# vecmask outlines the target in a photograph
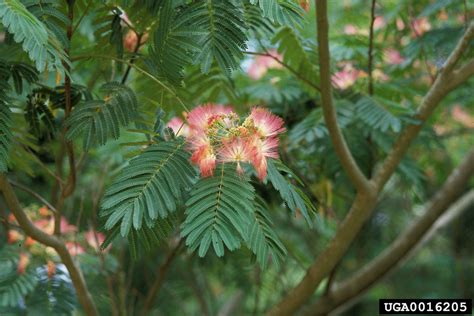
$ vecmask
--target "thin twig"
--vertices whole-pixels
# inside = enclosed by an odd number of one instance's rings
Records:
[[[89,59],[94,58],[115,60],[124,64],[129,65],[137,71],[148,77],[159,85],[163,88],[175,98],[183,108],[185,111],[190,112],[189,108],[185,105],[184,101],[180,98],[174,90],[155,76],[143,69],[134,64],[131,63],[126,60],[112,56],[105,55],[99,54],[87,54],[85,55],[79,55],[72,58],[71,57],[71,61],[75,61],[83,59]]]
[[[313,88],[319,92],[320,92],[320,87],[316,84],[312,82],[304,77],[296,70],[290,66],[286,63],[282,61],[276,56],[272,55],[272,54],[267,52],[263,53],[250,51],[243,51],[243,53],[250,55],[264,56],[272,58],[282,66],[286,68],[299,79]]]
[[[184,242],[183,237],[177,244],[176,246],[172,248],[166,257],[163,263],[157,268],[156,273],[157,277],[151,288],[148,293],[147,297],[144,304],[143,311],[145,315],[150,311],[162,286],[165,279],[166,274],[172,262],[175,258]]]
[[[58,213],[55,207],[50,203],[43,197],[42,196],[31,189],[21,184],[14,181],[10,180],[11,185],[20,189],[28,193],[33,196],[40,201],[45,205],[54,213]]]
[[[121,80],[121,84],[125,84],[128,77],[130,73],[132,67],[137,57],[136,55],[141,45],[141,39],[142,41],[143,34],[139,33],[136,33],[137,38],[137,42],[134,49],[132,57],[130,59],[129,63],[125,72]]]
[[[57,212],[55,213],[54,234],[59,236],[61,232],[61,228],[60,224],[62,208],[65,199],[74,192],[76,184],[76,170],[74,149],[72,142],[68,140],[64,140],[64,144],[69,163],[69,173],[66,184],[62,188],[57,206]],[[65,97],[65,119],[67,119],[72,111],[72,93],[71,70],[70,64],[66,63],[62,63],[65,69],[65,79],[64,83]],[[68,16],[70,23],[67,27],[67,37],[70,45],[71,44],[73,33],[74,9],[74,1],[67,1],[68,5]],[[70,56],[70,52],[69,47],[65,49],[65,55]],[[67,126],[63,130],[63,135],[65,135],[67,131]]]
[[[76,290],[77,297],[87,315],[97,315],[97,309],[92,299],[80,269],[75,263],[71,255],[62,240],[55,236],[47,234],[33,224],[21,207],[14,191],[4,174],[0,174],[0,191],[2,191],[6,203],[10,210],[14,215],[18,223],[26,234],[40,243],[55,249],[61,259],[62,263],[66,266],[73,284]]]
[[[337,121],[337,117],[332,98],[332,91],[330,73],[330,58],[328,32],[329,28],[327,13],[327,2],[316,0],[317,10],[317,37],[319,57],[319,69],[321,85],[321,99],[324,118],[327,127],[336,153],[344,170],[353,184],[359,192],[364,192],[370,190],[370,185],[367,179],[358,166],[345,140]]]
[[[374,33],[375,11],[376,0],[372,0],[371,9],[371,17],[369,33],[369,37],[368,58],[368,93],[371,97],[373,94],[373,78],[372,74],[373,60],[373,47]]]
[[[82,21],[88,12],[89,9],[93,1],[91,0],[89,0],[87,5],[83,13],[74,27],[72,31],[73,35],[74,34],[80,25]],[[72,21],[69,22],[72,23]]]

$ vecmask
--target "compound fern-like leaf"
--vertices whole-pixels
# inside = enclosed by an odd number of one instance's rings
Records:
[[[72,112],[70,117],[66,120],[66,124],[68,131],[66,135],[67,139],[71,140],[83,134],[83,147],[86,152],[95,143],[102,145],[106,143],[109,137],[116,139],[120,136],[120,127],[125,127],[134,119],[137,114],[137,100],[133,91],[126,86],[114,82],[103,85],[101,89],[105,94],[104,100],[90,100],[76,106]]]
[[[276,233],[272,228],[273,224],[270,215],[267,210],[265,203],[261,197],[256,196],[254,203],[254,211],[251,217],[251,224],[247,226],[247,229],[245,234],[248,247],[253,251],[262,269],[265,269],[268,263],[269,259],[278,266],[287,252],[284,246]]]
[[[280,172],[280,171],[290,172],[289,169],[280,162],[270,159],[268,161],[268,179],[274,187],[280,194],[282,198],[293,213],[300,212],[306,220],[311,227],[312,224],[309,211],[313,212],[314,208],[309,199],[302,190],[297,187],[286,179]]]
[[[249,214],[253,212],[254,189],[247,179],[243,178],[236,173],[235,166],[222,164],[218,167],[214,176],[202,178],[198,181],[191,192],[191,196],[186,203],[186,219],[182,226],[182,236],[186,238],[186,244],[193,250],[199,249],[199,256],[203,257],[207,252],[212,243],[216,255],[220,257],[224,255],[224,246],[231,251],[239,248],[241,241],[245,235],[247,227],[249,223]]]
[[[237,69],[240,65],[240,61],[243,57],[242,51],[246,49],[246,36],[244,32],[246,26],[244,21],[243,10],[229,1],[215,0],[202,0],[196,2],[183,12],[183,17],[182,21],[183,25],[187,25],[203,32],[204,35],[199,38],[200,53],[196,55],[196,60],[201,64],[201,68],[203,72],[207,73],[210,69],[214,59],[220,67],[230,73],[230,69]]]
[[[291,1],[283,0],[250,0],[250,3],[259,6],[263,12],[264,16],[271,20],[274,23],[280,25],[289,25],[293,27],[302,25],[302,19],[304,11],[297,5]]]
[[[177,209],[183,198],[183,193],[191,188],[196,176],[196,172],[189,162],[189,153],[184,150],[185,143],[182,137],[174,140],[151,145],[143,153],[131,160],[129,164],[115,180],[106,192],[102,205],[101,215],[107,218],[105,229],[110,230],[120,223],[120,232],[123,237],[128,235],[132,226],[137,230],[141,229],[145,221],[149,228],[153,226],[158,217],[165,218]]]
[[[63,61],[67,62],[64,52],[61,49],[59,42],[56,38],[37,17],[33,14],[18,0],[4,0],[0,2],[0,18],[2,23],[8,30],[13,35],[13,39],[18,43],[22,43],[22,47],[28,54],[30,59],[34,61],[38,70],[41,71],[46,67],[50,70],[63,69]]]

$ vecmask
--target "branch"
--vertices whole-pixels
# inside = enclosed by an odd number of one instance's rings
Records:
[[[121,84],[125,84],[129,75],[133,64],[137,58],[138,57],[137,54],[140,47],[142,43],[141,43],[143,35],[143,34],[134,32],[136,33],[137,38],[137,42],[134,48],[133,54],[130,60],[126,70],[121,80]]]
[[[405,153],[412,140],[421,129],[421,125],[410,125],[404,131],[373,180],[369,182],[367,190],[359,191],[346,217],[333,238],[325,249],[314,261],[307,271],[303,279],[277,304],[269,310],[268,315],[291,315],[309,299],[322,280],[328,275],[344,255],[352,242],[370,215],[376,203],[378,193],[393,172]],[[432,87],[424,98],[418,112],[417,119],[423,122],[427,119],[442,98],[457,86],[448,87],[447,84],[452,78],[451,70],[469,44],[470,39],[474,36],[474,22],[471,25],[462,38],[453,52],[448,59],[445,68],[440,74]],[[327,40],[326,0],[315,0],[317,5],[318,31]],[[323,92],[327,96],[329,68],[327,64],[321,63],[320,72],[324,66],[325,77],[321,76],[321,87]],[[320,53],[320,60],[328,57],[327,41],[320,41],[319,47],[326,55]],[[343,155],[346,159],[350,160],[351,156]],[[326,42],[326,48],[322,49],[324,42]],[[338,129],[337,125],[331,125],[336,127]]]
[[[42,196],[31,189],[19,183],[12,181],[10,181],[10,184],[30,194],[41,202],[49,208],[53,213],[57,213],[57,212],[56,208],[43,197]]]
[[[369,38],[368,59],[368,93],[371,97],[373,94],[373,79],[372,75],[373,59],[373,42],[374,32],[375,12],[375,8],[376,0],[372,0],[371,9],[371,17],[369,34]]]
[[[64,144],[69,163],[69,173],[66,184],[62,188],[57,206],[57,211],[54,215],[55,220],[54,225],[54,234],[58,236],[60,235],[60,224],[62,208],[65,199],[74,192],[76,184],[76,177],[75,160],[73,143],[67,140],[64,140]],[[71,73],[71,68],[69,64],[63,63],[65,70],[64,91],[65,89],[65,114],[64,119],[66,120],[69,116],[72,110],[72,84],[70,75]],[[67,1],[68,7],[68,17],[70,21],[67,27],[67,36],[70,47],[73,34],[74,6],[74,1]],[[65,49],[65,54],[70,58],[70,52],[69,47]],[[67,130],[65,126],[63,132],[64,136]]]
[[[447,60],[443,68],[437,77],[433,85],[423,99],[415,118],[419,123],[415,125],[410,125],[405,128],[387,156],[381,167],[377,171],[374,177],[374,181],[378,190],[380,190],[393,173],[407,151],[413,139],[417,136],[423,125],[439,103],[448,93],[456,88],[466,80],[474,73],[474,60],[467,64],[458,71],[453,71],[454,67],[474,37],[474,22],[472,22],[459,42],[456,47]]]
[[[317,315],[326,314],[347,303],[360,295],[385,276],[406,258],[414,253],[414,249],[417,249],[434,235],[434,232],[451,221],[454,217],[474,203],[474,190],[469,191],[453,204],[452,204],[460,194],[474,174],[474,148],[466,157],[460,165],[452,172],[442,187],[427,205],[425,213],[420,217],[408,228],[380,255],[369,263],[364,265],[362,269],[353,276],[344,282],[335,286],[333,291],[319,300],[309,309],[310,315]]]
[[[158,293],[162,286],[167,272],[172,262],[175,258],[179,251],[185,239],[181,239],[174,248],[171,249],[164,261],[158,268],[156,272],[157,277],[146,297],[143,309],[144,314],[147,314],[152,307],[154,303]]]
[[[356,188],[358,192],[365,192],[369,190],[369,182],[360,169],[354,159],[348,147],[337,122],[336,112],[332,100],[332,91],[330,75],[330,58],[328,36],[327,0],[316,0],[317,25],[319,61],[319,65],[322,107],[325,121],[327,127],[336,153],[340,160],[343,168]]]
[[[84,279],[81,272],[74,262],[71,255],[62,241],[55,236],[47,234],[35,226],[30,220],[22,209],[16,196],[10,184],[4,174],[0,174],[0,190],[3,194],[6,203],[10,210],[14,215],[17,221],[26,234],[35,240],[42,244],[53,248],[58,254],[68,271],[76,291],[78,299],[87,315],[96,315],[98,314],[94,303],[88,290]]]
[[[296,70],[292,67],[286,63],[282,61],[277,57],[273,55],[268,52],[263,53],[257,52],[247,51],[243,51],[243,53],[250,55],[264,56],[272,58],[282,66],[287,69],[300,80],[313,88],[317,91],[320,92],[320,87],[303,76]]]

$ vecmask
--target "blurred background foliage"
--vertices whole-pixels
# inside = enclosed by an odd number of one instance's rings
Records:
[[[282,15],[265,15],[257,1],[231,1],[233,9],[226,13],[231,20],[235,10],[246,15],[239,34],[230,60],[207,59],[190,52],[204,48],[183,29],[175,34],[178,45],[163,43],[162,25],[182,20],[181,10],[187,10],[190,1],[173,1],[173,9],[165,13],[161,1],[134,0],[100,1],[76,0],[75,25],[79,25],[69,48],[73,65],[71,72],[78,102],[101,98],[100,87],[107,82],[124,80],[136,95],[138,120],[120,129],[120,138],[83,154],[76,192],[64,205],[65,237],[81,266],[100,315],[120,311],[130,316],[139,312],[163,261],[179,241],[174,233],[157,247],[136,260],[132,259],[125,239],[118,239],[105,251],[99,251],[98,244],[103,238],[97,213],[104,189],[132,157],[151,139],[157,109],[164,110],[163,122],[184,113],[177,96],[190,108],[206,102],[232,104],[242,115],[255,105],[266,106],[285,120],[287,129],[280,151],[282,159],[305,184],[304,190],[316,208],[313,228],[309,228],[301,214],[288,212],[275,190],[268,186],[258,185],[257,189],[267,202],[277,232],[289,252],[282,263],[261,269],[247,249],[241,249],[218,259],[213,253],[202,259],[182,248],[170,267],[164,284],[152,309],[155,315],[224,315],[231,304],[236,315],[260,315],[300,280],[311,261],[325,246],[346,214],[355,193],[336,158],[322,115],[318,90],[318,57],[316,51],[316,26],[313,2],[292,0]],[[375,12],[373,70],[374,94],[368,94],[368,50],[371,1],[363,0],[330,1],[329,12],[333,83],[339,123],[357,161],[366,175],[373,173],[374,164],[386,154],[399,131],[412,120],[411,116],[473,15],[473,2],[458,0],[378,1]],[[336,270],[335,280],[344,279],[383,251],[412,221],[474,142],[474,82],[474,78],[447,96],[425,127],[383,192],[375,211]],[[445,298],[474,297],[474,234],[474,211],[472,207],[440,232],[398,270],[376,285],[344,315],[372,315],[377,313],[379,298]],[[0,258],[0,314],[70,314],[79,307],[65,269],[54,253],[24,237],[3,205]],[[56,168],[55,157],[59,150],[56,130],[61,124],[64,114],[52,97],[41,107],[41,93],[59,98],[63,92],[61,71],[49,70],[39,74],[39,80],[23,81],[23,88],[7,97],[11,115],[12,148],[9,163],[13,179],[48,199],[52,196],[49,170]],[[31,12],[42,19],[64,47],[69,46],[61,30],[68,21],[64,1],[23,1]],[[5,28],[0,27],[0,61],[34,64]],[[46,231],[51,227],[51,212],[25,191],[18,190],[19,199],[33,220]],[[145,74],[152,74],[174,89],[172,93]],[[324,282],[315,293],[314,299],[326,291]],[[179,41],[179,35],[187,33],[186,46]],[[120,10],[126,12],[129,22],[123,23]],[[127,79],[127,63],[133,63],[138,69],[133,66]],[[32,126],[35,114],[39,123]],[[78,153],[83,143],[77,142]],[[144,45],[136,45],[139,37]]]

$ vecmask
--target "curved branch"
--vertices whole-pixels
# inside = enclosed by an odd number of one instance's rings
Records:
[[[414,138],[417,136],[423,125],[439,103],[446,95],[468,79],[474,72],[474,61],[470,62],[458,71],[453,71],[454,67],[461,57],[463,53],[467,48],[474,37],[474,22],[472,22],[455,48],[447,60],[443,68],[437,77],[433,85],[423,99],[415,118],[419,123],[415,125],[410,125],[403,131],[384,161],[382,165],[377,171],[374,177],[374,181],[378,190],[382,189],[383,186],[388,180],[395,170],[405,154]]]
[[[367,182],[366,190],[359,190],[348,214],[327,247],[314,261],[299,284],[294,288],[274,306],[269,310],[268,315],[290,315],[300,308],[312,295],[319,284],[331,271],[344,255],[363,225],[370,216],[376,203],[378,193],[391,175],[403,157],[412,141],[421,129],[421,125],[410,125],[404,131],[392,149],[382,166],[377,172],[373,180],[369,181],[359,179],[362,183]],[[461,80],[457,80],[457,85],[447,85],[457,73],[451,71],[466,49],[474,35],[474,21],[464,35],[448,59],[444,68],[431,88],[424,98],[418,112],[417,119],[422,122],[426,120],[444,96],[461,84]],[[343,166],[347,171],[354,172],[351,166],[354,162],[345,144],[335,121],[334,109],[324,104],[333,120],[331,126],[337,129],[336,133],[331,133],[331,138],[339,138],[340,158],[344,158]],[[317,5],[318,25],[318,32],[327,40],[326,0],[315,0]],[[325,76],[321,75],[321,88],[326,101],[331,105],[330,93],[328,94],[327,78],[329,74],[329,65],[321,63]],[[327,59],[328,55],[327,41],[320,41],[320,58]],[[358,175],[352,174],[353,180],[358,179]],[[326,43],[321,55],[321,46]],[[468,72],[464,69],[463,73]]]
[[[63,242],[55,236],[47,234],[38,228],[32,223],[23,210],[20,205],[16,195],[4,174],[0,174],[0,191],[2,191],[5,201],[11,212],[12,212],[20,226],[28,236],[29,236],[40,243],[53,248],[58,254],[68,271],[76,291],[78,299],[87,315],[96,315],[98,314],[94,303],[88,290],[84,279],[80,270],[74,262],[71,255]]]
[[[19,183],[10,180],[10,184],[28,193],[34,197],[48,207],[48,209],[52,211],[53,213],[57,213],[57,212],[56,208],[43,197],[42,196],[31,189]]]
[[[474,148],[466,157],[460,165],[452,172],[442,187],[427,205],[425,213],[420,217],[408,228],[380,255],[367,264],[353,276],[340,284],[334,286],[334,290],[316,302],[309,310],[309,315],[319,315],[326,314],[336,309],[352,300],[360,295],[385,276],[410,255],[432,236],[434,231],[443,226],[458,214],[474,203],[474,190],[471,190],[453,204],[453,203],[468,183],[470,178],[474,175]],[[443,216],[444,213],[447,217]]]
[[[320,82],[321,96],[324,119],[337,155],[341,162],[342,166],[349,177],[351,181],[359,192],[365,192],[369,190],[369,182],[360,169],[353,157],[349,149],[337,122],[336,112],[332,101],[332,91],[330,73],[330,57],[328,35],[327,0],[316,0],[317,26],[317,39],[318,43]]]

